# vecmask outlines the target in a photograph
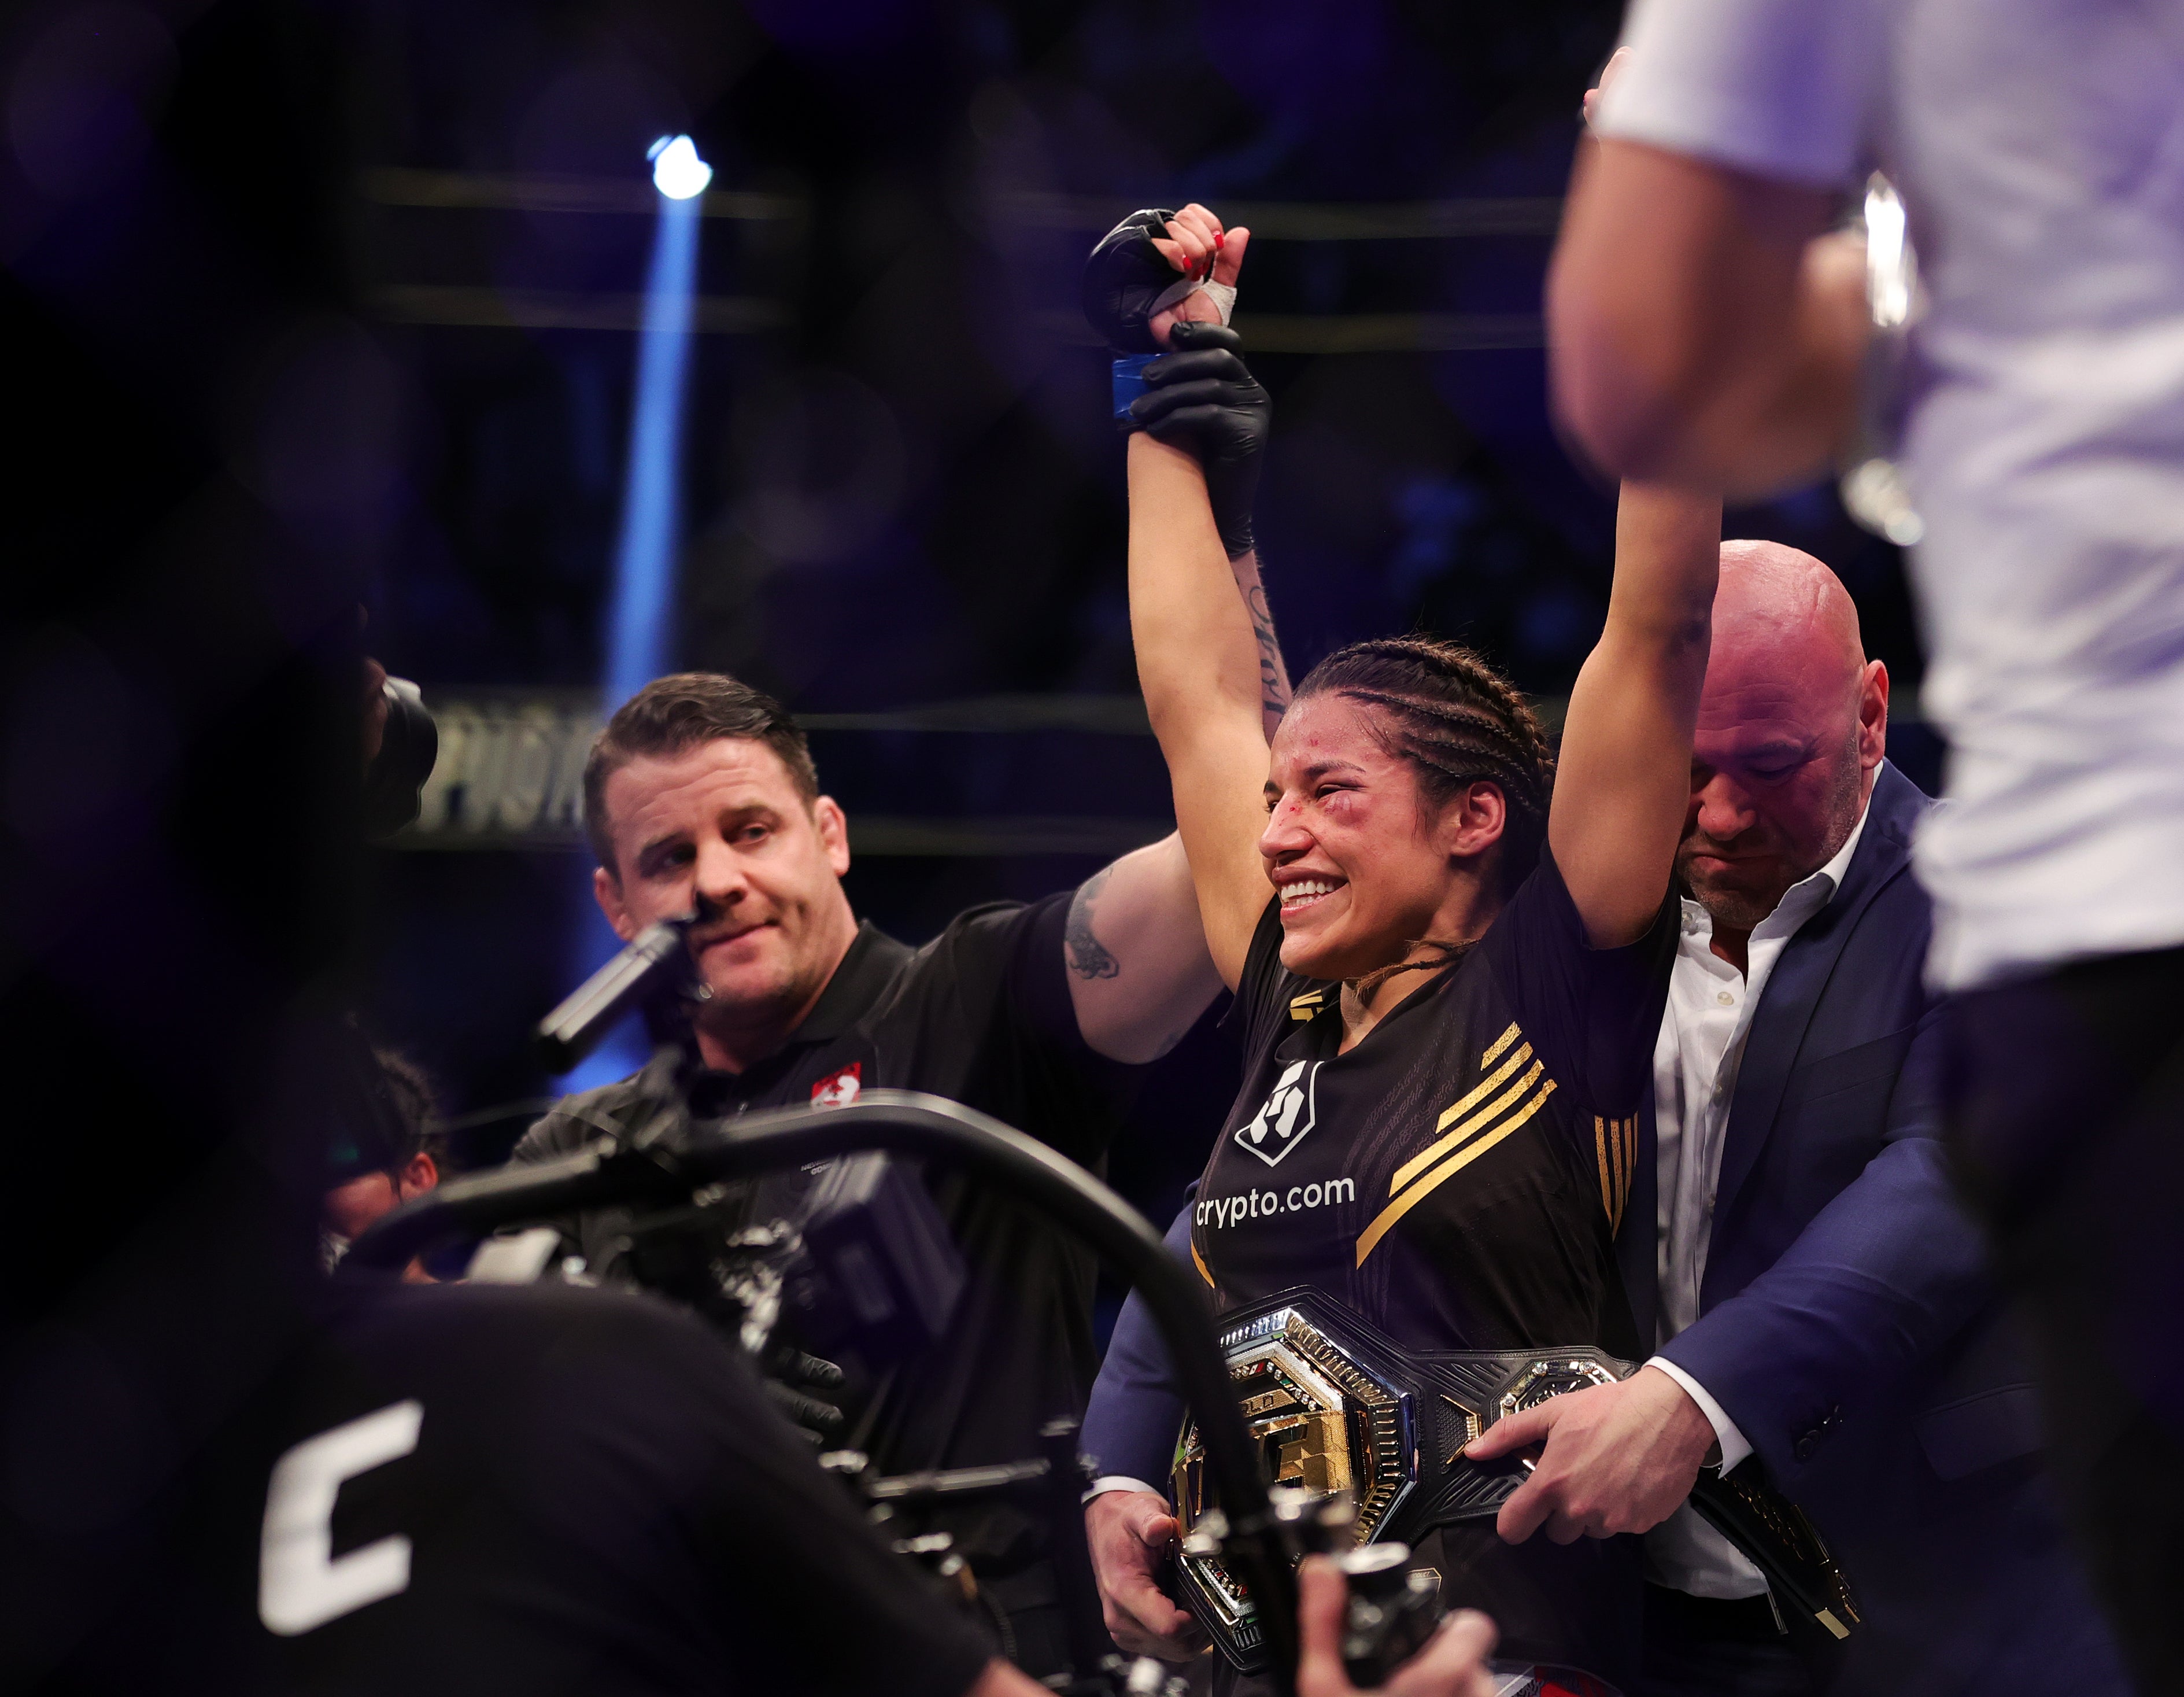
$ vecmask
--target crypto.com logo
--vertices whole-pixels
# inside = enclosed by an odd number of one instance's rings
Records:
[[[1316,1114],[1315,1088],[1318,1061],[1294,1062],[1278,1077],[1266,1101],[1254,1117],[1235,1132],[1236,1143],[1271,1166],[1277,1164],[1313,1127]]]

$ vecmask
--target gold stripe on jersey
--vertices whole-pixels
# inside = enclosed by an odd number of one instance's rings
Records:
[[[1522,1044],[1512,1056],[1440,1115],[1435,1128],[1436,1134],[1446,1130],[1451,1123],[1467,1113],[1490,1093],[1502,1086],[1533,1054],[1529,1043]],[[1399,1188],[1412,1170],[1428,1164],[1436,1152],[1430,1147],[1396,1173],[1390,1189]],[[1482,1058],[1482,1067],[1491,1063],[1490,1056]]]
[[[1519,1035],[1519,1026],[1513,1021],[1505,1030],[1482,1054],[1480,1063],[1482,1069],[1491,1066],[1496,1058]]]
[[[1191,1258],[1197,1270],[1209,1287],[1217,1287],[1216,1281],[1202,1258],[1195,1241],[1191,1244]]]
[[[1291,999],[1289,1004],[1290,1015],[1294,1022],[1307,1022],[1321,1013],[1327,991],[1323,989],[1306,993]]]
[[[1618,1231],[1630,1200],[1635,1165],[1637,1142],[1637,1118],[1606,1119],[1595,1116],[1596,1139],[1603,1206],[1613,1231]]]
[[[1384,1236],[1409,1210],[1451,1177],[1518,1130],[1539,1111],[1557,1087],[1556,1081],[1546,1078],[1523,1107],[1462,1147],[1385,1207],[1358,1239],[1355,1264],[1361,1266]],[[1467,1125],[1477,1125],[1490,1118],[1507,1102],[1524,1093],[1542,1069],[1537,1062],[1522,1086]],[[1437,1147],[1456,1140],[1453,1136]]]
[[[1396,1169],[1390,1181],[1390,1194],[1399,1192],[1413,1176],[1512,1106],[1538,1080],[1544,1069],[1543,1062],[1535,1059],[1526,1074],[1508,1091],[1430,1144]],[[1435,1130],[1441,1132],[1454,1117],[1463,1113],[1489,1091],[1497,1087],[1531,1055],[1529,1045],[1524,1046],[1483,1083],[1440,1115]]]

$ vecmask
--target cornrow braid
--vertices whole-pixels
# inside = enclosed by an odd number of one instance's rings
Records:
[[[1504,890],[1513,890],[1535,868],[1545,835],[1554,773],[1553,756],[1538,717],[1523,695],[1480,655],[1461,645],[1433,638],[1411,636],[1368,639],[1346,646],[1322,660],[1295,689],[1295,697],[1337,693],[1373,710],[1367,717],[1373,737],[1389,754],[1410,761],[1418,772],[1423,807],[1434,813],[1476,781],[1491,782],[1502,792],[1507,816],[1500,865]]]

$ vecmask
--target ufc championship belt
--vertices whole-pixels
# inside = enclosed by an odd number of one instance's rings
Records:
[[[1405,1351],[1336,1300],[1298,1287],[1228,1318],[1219,1341],[1245,1418],[1271,1481],[1316,1494],[1347,1493],[1354,1503],[1356,1542],[1416,1543],[1435,1527],[1492,1518],[1527,1477],[1529,1465],[1517,1456],[1474,1463],[1461,1452],[1497,1419],[1571,1391],[1618,1382],[1637,1368],[1592,1346],[1421,1354]],[[1690,1503],[1760,1569],[1779,1604],[1808,1616],[1835,1638],[1847,1638],[1861,1620],[1852,1596],[1819,1535],[1797,1506],[1765,1483],[1755,1458],[1725,1477],[1702,1471]],[[1184,1551],[1176,1559],[1183,1600],[1230,1663],[1246,1673],[1262,1666],[1266,1654],[1250,1595],[1216,1555]],[[1185,1540],[1210,1509],[1202,1446],[1195,1421],[1186,1424],[1176,1451],[1170,1492]]]

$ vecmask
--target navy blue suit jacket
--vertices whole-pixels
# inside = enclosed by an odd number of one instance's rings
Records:
[[[1785,946],[1755,1009],[1728,1122],[1698,1320],[1661,1351],[1708,1389],[1752,1443],[1774,1482],[1806,1509],[1827,1537],[1859,1594],[1868,1624],[1847,1649],[1831,1689],[1840,1693],[2067,1692],[2121,1695],[2131,1689],[2064,1538],[2039,1470],[2037,1404],[1986,1273],[1981,1241],[1954,1198],[1943,1159],[1934,1084],[1936,1007],[1921,983],[1931,906],[1909,870],[1910,839],[1929,801],[1893,767],[1879,770],[1863,835],[1835,897]],[[1162,1484],[1181,1415],[1161,1350],[1142,1313],[1127,1303],[1091,1398],[1084,1442],[1103,1469]],[[1655,1334],[1657,1168],[1650,1103],[1619,1253],[1641,1337]],[[1189,1205],[1168,1239],[1187,1255]]]

